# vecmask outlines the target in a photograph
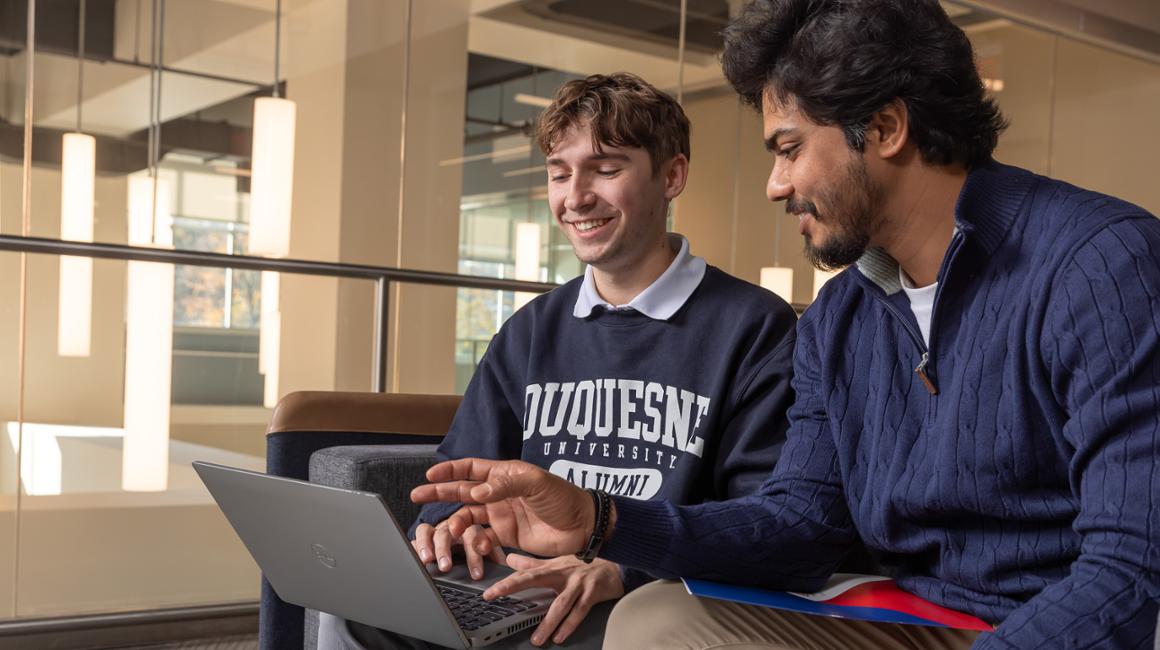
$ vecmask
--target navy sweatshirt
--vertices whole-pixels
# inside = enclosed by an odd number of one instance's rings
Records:
[[[1011,167],[991,163],[970,173],[955,209],[958,231],[940,268],[928,350],[898,282],[897,263],[877,249],[830,282],[799,322],[794,381],[796,396],[784,453],[758,496],[692,507],[616,499],[619,521],[601,556],[660,575],[697,577],[796,590],[817,589],[858,537],[897,565],[900,586],[922,597],[998,624],[997,631],[980,635],[976,648],[1153,648],[1160,583],[1160,222],[1137,206]],[[923,366],[935,395],[914,369]]]
[[[639,500],[663,498],[673,503],[697,503],[755,493],[772,469],[785,438],[787,409],[793,400],[790,384],[796,315],[779,297],[710,266],[685,304],[669,320],[655,320],[636,311],[595,308],[587,319],[572,315],[582,277],[537,298],[513,315],[492,341],[468,387],[449,432],[436,453],[440,460],[468,457],[527,460],[577,484]],[[436,524],[459,507],[455,504],[427,504],[416,522]],[[640,575],[626,577],[626,589],[645,581]]]

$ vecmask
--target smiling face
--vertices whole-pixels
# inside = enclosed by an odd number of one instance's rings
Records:
[[[649,154],[642,148],[602,146],[602,152],[595,149],[589,126],[582,124],[569,130],[556,144],[547,157],[549,206],[558,224],[569,240],[577,257],[603,273],[631,272],[640,267],[661,249],[668,250],[665,241],[665,225],[668,202],[683,190],[683,175],[677,188],[667,181],[674,164],[682,164],[683,154],[665,164],[654,175]]]
[[[832,269],[853,264],[870,245],[882,224],[881,212],[883,200],[883,188],[869,174],[862,154],[849,146],[842,130],[836,126],[821,126],[812,123],[795,108],[767,100],[763,104],[763,133],[767,149],[775,156],[767,187],[767,197],[772,201],[785,201],[786,212],[798,219],[799,233],[804,236],[806,256],[816,267]]]

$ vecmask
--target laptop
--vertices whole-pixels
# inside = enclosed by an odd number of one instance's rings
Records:
[[[337,488],[199,461],[192,465],[279,597],[285,601],[444,646],[466,648],[488,645],[540,623],[555,594],[547,589],[529,590],[490,602],[482,600],[482,587],[501,578],[504,568],[489,564],[490,581],[472,582],[459,562],[459,580],[433,575],[435,565],[423,566],[404,531],[379,494]]]

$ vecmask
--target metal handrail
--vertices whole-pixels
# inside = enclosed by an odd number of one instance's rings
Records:
[[[387,329],[389,300],[389,286],[391,282],[540,293],[557,288],[558,284],[481,277],[450,273],[368,265],[283,258],[269,258],[253,256],[132,246],[120,244],[79,242],[45,238],[0,235],[0,251],[110,259],[287,273],[373,280],[375,284],[376,307],[374,321],[375,343],[373,391],[386,392]]]

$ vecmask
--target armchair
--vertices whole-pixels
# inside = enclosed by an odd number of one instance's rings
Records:
[[[276,406],[267,431],[267,472],[273,475],[312,480],[336,486],[377,491],[384,494],[400,521],[410,523],[418,511],[408,498],[409,488],[419,483],[424,471],[433,462],[435,446],[448,429],[461,400],[460,396],[304,391],[285,395]],[[314,647],[316,613],[311,616],[309,630],[305,610],[280,600],[264,579],[261,594],[259,633],[260,645],[263,650]],[[336,447],[315,457],[315,451]]]

